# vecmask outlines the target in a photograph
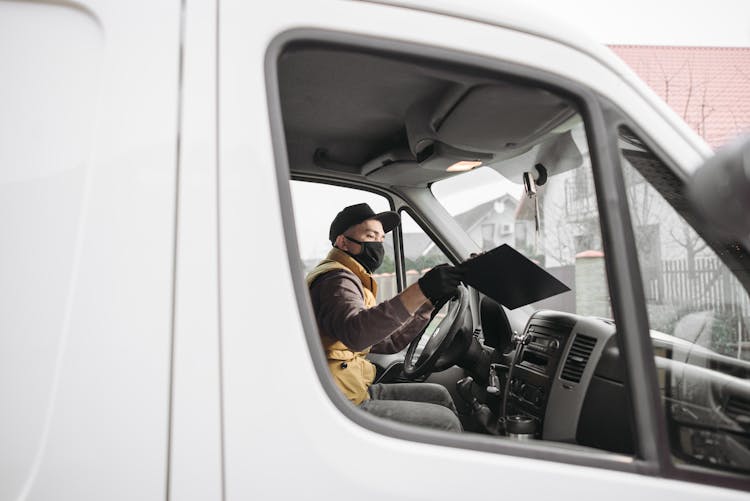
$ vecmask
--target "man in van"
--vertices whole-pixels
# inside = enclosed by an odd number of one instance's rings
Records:
[[[330,224],[329,238],[333,247],[325,259],[308,274],[307,281],[329,368],[337,385],[347,398],[364,410],[378,416],[398,421],[451,431],[460,431],[461,427],[452,398],[444,386],[428,383],[372,384],[376,373],[375,366],[364,357],[369,353],[395,353],[401,351],[419,334],[429,321],[433,306],[455,294],[461,278],[461,272],[453,266],[443,265],[434,268],[393,298],[376,305],[377,284],[371,275],[382,263],[384,255],[383,241],[386,233],[394,229],[401,221],[397,213],[389,211],[376,214],[366,203],[345,207]]]

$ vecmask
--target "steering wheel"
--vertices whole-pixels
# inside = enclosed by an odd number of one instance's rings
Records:
[[[403,372],[407,378],[414,379],[430,372],[437,372],[451,367],[467,349],[471,340],[472,322],[469,307],[469,290],[461,284],[458,288],[458,294],[447,302],[435,306],[432,318],[419,335],[413,339],[408,347],[404,361]],[[438,316],[446,303],[448,307],[444,317],[440,320]],[[459,332],[467,334],[456,339]]]

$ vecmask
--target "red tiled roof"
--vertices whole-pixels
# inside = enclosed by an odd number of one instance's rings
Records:
[[[583,251],[575,255],[576,259],[593,258],[599,258],[604,257],[604,253],[600,251],[594,250],[586,250],[588,251]]]
[[[742,133],[750,132],[750,48],[617,45],[612,45],[611,49],[617,54],[698,133],[715,149]]]

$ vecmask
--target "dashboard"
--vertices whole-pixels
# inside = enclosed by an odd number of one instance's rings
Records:
[[[606,320],[554,311],[540,310],[532,315],[522,335],[516,337],[516,346],[509,369],[503,402],[506,415],[519,415],[531,418],[535,422],[536,436],[543,439],[586,445],[620,453],[632,453],[633,445],[628,398],[625,389],[624,369],[618,355],[614,324]]]

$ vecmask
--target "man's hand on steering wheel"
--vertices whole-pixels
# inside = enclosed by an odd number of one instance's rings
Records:
[[[417,281],[422,292],[434,307],[452,297],[455,297],[458,293],[458,287],[463,277],[463,270],[457,267],[446,264],[441,264],[434,267]]]

